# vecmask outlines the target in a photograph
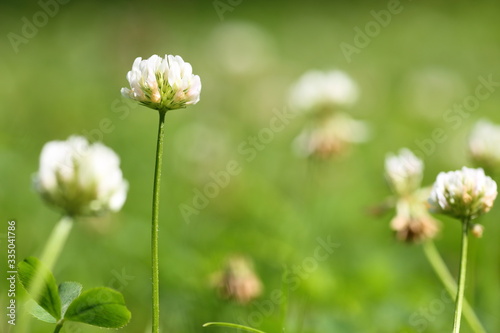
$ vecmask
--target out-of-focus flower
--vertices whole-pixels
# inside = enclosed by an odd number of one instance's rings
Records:
[[[241,256],[233,256],[228,259],[222,272],[216,273],[213,279],[213,284],[217,289],[222,297],[225,298],[232,299],[242,304],[246,304],[260,296],[262,291],[262,283],[254,272],[253,266],[250,260]]]
[[[442,213],[459,219],[470,218],[474,218],[489,211],[493,205],[495,199],[497,195],[497,183],[485,174],[482,168],[474,169],[464,167],[460,170],[447,172],[442,172],[438,175],[433,187],[429,200],[432,210],[438,213]]]
[[[435,237],[439,230],[439,223],[429,213],[427,200],[430,190],[427,188],[420,188],[423,176],[423,172],[424,166],[423,161],[418,158],[407,148],[401,148],[398,155],[391,154],[387,154],[385,161],[385,177],[394,194],[393,200],[395,201],[396,211],[396,215],[391,221],[390,227],[395,232],[397,240],[413,243],[421,242]]]
[[[161,111],[166,111],[175,109],[184,108],[188,105],[196,104],[200,100],[201,84],[200,77],[192,74],[192,69],[191,65],[183,60],[180,56],[166,55],[163,59],[157,55],[153,55],[148,59],[144,60],[140,57],[136,58],[132,66],[132,70],[127,73],[127,79],[130,84],[130,88],[122,88],[121,92],[123,96],[135,100],[148,107]]]
[[[369,136],[369,130],[368,126],[365,122],[353,119],[349,115],[342,113],[338,113],[325,119],[315,121],[298,136],[293,143],[294,149],[299,156],[304,157],[312,157],[326,158],[343,153],[350,147],[352,143],[359,143],[368,140]]]
[[[480,119],[475,125],[472,130],[469,140],[469,150],[473,160],[481,167],[492,168],[500,166],[500,126],[483,119]]]
[[[401,148],[398,155],[390,154],[387,155],[385,161],[385,170],[386,178],[390,186],[395,193],[400,196],[404,196],[412,193],[420,187],[423,175],[424,166],[422,161],[418,158],[409,150],[405,148]]]
[[[397,203],[396,208],[396,215],[391,222],[391,229],[395,231],[397,239],[402,241],[415,243],[434,238],[439,230],[439,223],[429,214],[427,206],[423,198],[422,199],[420,194],[412,197],[400,198]],[[428,192],[421,189],[421,193]]]
[[[119,166],[120,160],[114,151],[100,143],[89,144],[85,138],[77,136],[70,136],[67,141],[52,141],[45,144],[41,153],[39,170],[34,179],[35,188],[47,202],[61,209],[70,216],[87,215],[96,215],[111,211],[119,211],[125,202],[128,187],[128,183],[123,179],[122,172]]]
[[[336,70],[324,72],[314,70],[305,73],[290,90],[289,101],[291,107],[308,112],[320,112],[326,109],[333,109],[349,107],[356,102],[359,92],[356,84],[347,74],[342,71]]]
[[[474,237],[479,238],[481,238],[483,235],[484,231],[484,227],[480,224],[473,224],[471,228],[471,233]]]

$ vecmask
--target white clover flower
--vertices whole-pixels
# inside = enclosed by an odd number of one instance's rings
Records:
[[[196,104],[200,98],[201,85],[200,76],[192,74],[192,68],[190,64],[184,61],[180,56],[166,55],[163,59],[157,55],[153,55],[148,59],[144,60],[140,57],[136,58],[132,66],[132,70],[127,73],[127,79],[130,84],[130,88],[122,88],[121,92],[123,96],[135,100],[148,107],[161,111],[166,111],[175,109],[184,108],[188,105]]]
[[[119,158],[114,151],[100,143],[89,144],[85,138],[77,136],[72,136],[66,141],[52,141],[45,144],[41,153],[39,170],[34,179],[35,188],[47,202],[60,208],[69,215],[96,215],[110,211],[119,211],[125,202],[128,187],[128,183],[123,179],[119,164]]]
[[[293,147],[297,155],[302,157],[317,156],[315,157],[325,158],[342,153],[354,143],[359,143],[367,141],[370,135],[369,127],[365,122],[353,119],[348,115],[341,112],[320,121],[316,121],[309,127],[304,130],[293,142]]]
[[[447,172],[441,172],[438,176],[432,190],[429,200],[432,210],[436,212],[445,214],[459,219],[470,218],[474,218],[489,211],[492,207],[497,194],[497,183],[489,177],[485,175],[483,169],[473,169],[464,167],[460,170]]]
[[[359,94],[357,85],[347,74],[342,71],[336,70],[327,72],[315,71],[310,71],[305,73],[290,90],[289,97],[289,103],[294,108],[305,111],[320,111],[325,108],[339,108],[348,107],[355,103]]]
[[[500,166],[500,126],[494,124],[481,118],[474,126],[469,139],[469,150],[473,160],[481,166],[488,167],[496,167]]]
[[[424,163],[409,150],[405,148],[401,148],[398,155],[390,154],[387,155],[385,161],[385,172],[388,183],[396,194],[402,196],[410,194],[420,187],[423,175]]]

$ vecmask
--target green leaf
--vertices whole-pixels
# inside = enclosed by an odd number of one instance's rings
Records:
[[[18,263],[18,273],[21,283],[35,301],[49,314],[57,320],[61,319],[61,303],[56,282],[52,273],[35,257],[28,257],[23,261]],[[39,279],[41,283],[39,294],[34,296],[32,288],[35,283],[35,279]]]
[[[63,318],[67,309],[72,302],[80,295],[82,288],[82,284],[75,282],[64,282],[60,284],[58,289],[61,301],[61,314]]]
[[[32,299],[31,299],[26,302],[25,306],[27,311],[34,317],[42,321],[53,324],[57,322],[56,319],[45,310]]]
[[[264,333],[266,332],[242,325],[230,323],[222,322],[210,322],[204,324],[203,327],[214,326],[218,326],[227,327],[244,330],[245,331],[256,333]]]
[[[99,287],[85,291],[71,303],[66,312],[64,318],[70,321],[80,322],[96,326],[110,328],[118,328],[124,326],[129,322],[131,315],[125,304],[124,299],[122,294],[112,289],[103,287]]]

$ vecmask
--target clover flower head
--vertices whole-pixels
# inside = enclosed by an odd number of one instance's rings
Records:
[[[324,109],[331,109],[349,107],[355,103],[359,94],[358,88],[355,82],[344,72],[339,70],[335,70],[324,72],[313,70],[305,73],[292,87],[289,94],[289,102],[292,107],[307,112],[312,112],[321,111]]]
[[[188,105],[196,104],[200,100],[201,85],[200,76],[192,74],[192,66],[183,60],[180,56],[166,55],[163,59],[157,55],[154,55],[149,58],[144,60],[140,57],[136,58],[132,66],[132,70],[127,73],[127,79],[130,84],[130,88],[122,88],[121,92],[123,96],[135,100],[148,107],[161,111],[166,111],[175,109],[184,108]]]
[[[369,127],[365,122],[354,119],[348,115],[343,113],[338,113],[325,119],[314,121],[309,127],[305,128],[293,142],[293,147],[297,155],[301,157],[312,157],[327,158],[341,154],[347,150],[353,143],[359,143],[367,141],[370,136],[370,131]]]
[[[475,125],[472,130],[469,140],[469,150],[473,160],[480,166],[487,167],[496,167],[500,166],[500,126],[492,123],[484,119],[480,119]]]
[[[398,155],[390,154],[387,155],[385,161],[385,172],[386,178],[390,186],[395,193],[400,196],[408,195],[416,190],[420,187],[423,175],[424,163],[418,158],[408,149],[401,148]]]
[[[45,144],[41,153],[39,171],[34,177],[34,187],[47,202],[59,208],[69,215],[76,216],[98,215],[110,211],[119,211],[125,202],[128,188],[128,183],[124,180],[119,165],[119,158],[114,151],[100,143],[89,144],[85,138],[77,136],[70,136],[67,141],[52,141]]]
[[[411,197],[400,198],[396,205],[396,216],[391,221],[391,228],[395,233],[398,240],[410,243],[418,243],[435,237],[439,230],[439,224],[429,213],[426,204],[424,200],[419,199],[420,195],[415,195]]]
[[[431,208],[434,212],[442,213],[460,219],[472,219],[489,211],[492,207],[497,195],[497,186],[496,182],[486,175],[481,168],[475,169],[464,167],[460,170],[447,172],[442,172],[438,175],[433,187],[429,200]]]
[[[217,272],[213,277],[212,282],[214,286],[218,291],[221,297],[228,299],[232,299],[241,304],[246,304],[260,296],[262,292],[262,283],[254,271],[253,264],[248,258],[238,255],[232,255],[227,261],[222,272]]]

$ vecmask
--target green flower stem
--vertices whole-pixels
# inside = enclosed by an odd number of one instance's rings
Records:
[[[51,271],[62,250],[74,223],[73,217],[67,216],[63,216],[53,230],[46,244],[40,259],[41,262]],[[43,284],[44,277],[38,272],[34,278],[29,293],[33,299],[36,299],[38,294],[40,294]],[[20,331],[25,332],[29,331],[30,321],[23,318],[21,318],[20,322],[25,324]]]
[[[454,320],[453,333],[459,333],[462,311],[464,295],[467,265],[468,238],[469,224],[470,219],[465,217],[462,221],[462,234],[461,257],[458,284],[458,289],[456,299],[456,304]]]
[[[436,247],[432,241],[428,241],[423,244],[423,250],[429,262],[439,278],[452,298],[456,297],[457,287],[456,283],[445,264]],[[464,299],[463,308],[463,314],[471,329],[476,333],[486,333],[486,331],[482,325],[474,311],[466,299]]]
[[[160,313],[159,290],[159,255],[158,250],[159,218],[160,191],[163,148],[164,134],[164,123],[166,111],[159,111],[159,124],[157,142],[156,156],[154,178],[152,217],[151,247],[152,265],[152,332],[157,333],[159,332]]]
[[[62,328],[64,321],[62,320],[58,322],[55,328],[53,333],[59,333]]]
[[[42,254],[40,259],[43,264],[51,271],[61,252],[65,244],[73,225],[73,218],[68,216],[63,216],[63,217],[56,226],[53,231],[48,241]]]

